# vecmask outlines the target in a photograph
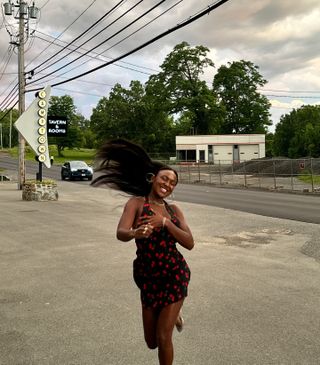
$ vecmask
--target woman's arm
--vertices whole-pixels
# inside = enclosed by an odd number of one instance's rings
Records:
[[[118,224],[116,235],[118,240],[122,241],[127,242],[133,239],[147,238],[152,232],[154,228],[148,225],[138,223],[138,225],[136,228],[134,227],[136,218],[140,212],[143,203],[142,199],[137,197],[133,197],[127,202],[125,206],[121,217]]]
[[[170,219],[166,218],[163,223],[164,227],[166,227],[170,233],[174,236],[178,243],[182,245],[185,249],[191,250],[194,246],[194,240],[190,229],[186,222],[183,214],[181,210],[175,205],[171,205],[171,207],[174,211],[180,223],[179,227],[174,224]]]
[[[135,230],[131,228],[133,228],[133,226],[135,219],[137,211],[137,198],[130,198],[124,207],[124,209],[119,221],[116,234],[118,240],[124,241],[125,242],[129,241],[134,238],[135,238]]]

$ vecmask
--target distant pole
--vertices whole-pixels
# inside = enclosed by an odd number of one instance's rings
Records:
[[[9,113],[10,118],[9,131],[9,149],[11,149],[12,145],[12,110],[10,110],[10,115]]]
[[[25,110],[25,81],[24,58],[24,48],[25,44],[29,38],[29,19],[37,20],[39,9],[35,6],[34,2],[30,6],[26,1],[18,0],[14,3],[10,0],[3,4],[4,10],[4,15],[9,16],[13,16],[14,18],[19,20],[19,28],[18,33],[13,33],[11,29],[15,28],[11,26],[6,27],[10,37],[10,43],[18,48],[18,75],[19,97],[19,117]],[[19,132],[19,156],[18,160],[19,164],[18,175],[18,188],[21,190],[25,182],[25,140]],[[10,130],[10,148],[11,146],[11,128]]]
[[[2,123],[0,123],[0,141],[1,149],[3,149],[3,140],[2,127]]]
[[[25,43],[24,34],[24,15],[20,8],[26,3],[20,1],[19,14],[19,31],[18,54],[18,70],[19,92],[19,116],[25,111],[25,86],[24,63],[24,41]],[[25,141],[22,135],[19,132],[19,160],[18,183],[18,187],[21,191],[25,181]]]

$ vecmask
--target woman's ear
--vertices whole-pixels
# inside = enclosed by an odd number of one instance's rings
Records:
[[[149,183],[153,183],[155,176],[153,173],[147,173],[146,176],[146,181]]]

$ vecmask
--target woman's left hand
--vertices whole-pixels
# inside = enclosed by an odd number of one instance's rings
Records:
[[[139,223],[140,224],[146,225],[148,224],[153,228],[158,227],[162,227],[163,225],[163,221],[164,217],[161,215],[154,212],[154,214],[150,216],[145,216],[140,218]]]

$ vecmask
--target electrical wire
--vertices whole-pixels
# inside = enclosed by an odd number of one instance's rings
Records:
[[[291,90],[271,89],[258,89],[259,91],[266,92],[273,92],[290,93],[313,93],[320,94],[320,91],[315,91],[299,90],[295,90],[289,91]]]
[[[9,106],[12,105],[12,101],[16,99],[17,98],[19,93],[15,93],[17,94],[11,96],[11,98],[9,98],[5,104],[1,109],[4,110],[11,107]],[[16,103],[15,101],[14,106]]]
[[[138,32],[146,27],[159,18],[171,10],[184,0],[180,0],[174,4],[166,10],[164,11],[153,19],[148,22],[139,28],[135,31],[131,33],[127,36],[120,40],[116,43],[101,52],[100,55],[106,52],[112,48],[118,45],[124,41],[128,39]]]
[[[7,52],[4,55],[3,60],[2,58],[1,63],[4,62],[2,69],[0,72],[0,80],[1,80],[5,73],[4,73],[9,63],[13,53],[12,45],[8,46]],[[6,60],[5,61],[5,56],[8,59]]]
[[[126,29],[130,26],[135,22],[141,18],[139,16],[139,18],[132,22],[128,25],[124,27],[114,34],[99,44],[89,51],[75,59],[62,66],[55,70],[48,74],[50,75],[61,70],[62,69],[75,62],[103,44],[114,37],[121,32]],[[78,47],[76,49],[80,48],[82,46],[97,36],[101,34],[101,32],[105,30],[115,23],[120,19],[130,12],[144,0],[139,1],[129,9],[100,31],[86,41],[84,42]],[[38,71],[41,72],[57,63],[62,60],[67,56],[74,52],[73,50],[72,52],[70,52],[66,55],[53,63]],[[160,4],[161,3],[167,0],[161,0]],[[42,79],[43,78],[38,79],[34,81],[38,81]],[[33,82],[28,83],[32,85]],[[147,11],[150,12],[151,10]]]
[[[86,75],[90,74],[94,72],[118,61],[142,49],[173,32],[186,26],[190,24],[219,7],[228,2],[230,0],[220,0],[209,6],[204,10],[182,22],[164,32],[161,33],[155,37],[146,42],[119,56],[113,60],[105,63],[90,70],[70,78],[64,81],[56,83],[50,86],[54,87],[77,79]],[[25,92],[30,92],[39,90],[39,88],[35,89],[30,89]]]
[[[0,108],[0,109],[4,109],[6,104],[9,102],[7,100],[11,97],[13,93],[15,93],[18,89],[19,84],[17,83],[11,90],[1,103]]]
[[[77,90],[73,90],[61,88],[55,88],[55,90],[59,90],[69,92],[78,94],[82,94],[96,97],[100,97],[101,98],[105,96],[101,95],[100,95],[88,93]]]
[[[7,87],[1,94],[0,97],[7,92],[7,90],[11,87],[14,82],[16,82],[16,85],[18,85],[17,77],[15,77]]]
[[[156,20],[171,10],[184,0],[180,0],[174,4],[170,7],[154,18],[133,32],[105,50],[104,50],[97,54],[99,56],[106,52],[110,49],[121,43],[125,40],[126,40],[135,34],[142,29],[149,25]],[[141,71],[127,67],[116,64],[113,66],[116,66],[134,71],[145,74],[150,76],[152,74],[145,72]],[[65,74],[70,72],[80,67],[88,61],[84,61],[79,65],[76,66],[64,73],[56,76],[57,77],[58,77]],[[95,59],[101,62],[105,62],[95,57],[89,55],[87,56]],[[159,71],[153,70],[157,73]],[[51,80],[46,81],[50,83]],[[137,67],[139,66],[135,65],[133,65]]]
[[[81,12],[79,16],[70,24],[56,37],[53,40],[49,45],[45,48],[35,57],[26,65],[26,68],[35,60],[41,56],[50,46],[54,44],[56,40],[64,34],[79,18],[98,0],[93,0],[90,4],[85,10]],[[46,4],[44,6],[48,3],[49,0],[48,0]],[[54,57],[57,55],[55,54],[53,57]]]
[[[88,28],[78,36],[70,42],[69,41],[68,45],[69,46],[79,39],[87,33],[100,22],[106,17],[108,16],[124,2],[126,0],[120,0],[117,4],[101,17],[94,23]],[[67,46],[65,46],[65,47],[55,54],[32,69],[34,71],[43,65],[48,62],[59,54],[65,49],[67,48]],[[39,71],[43,71],[45,69],[43,69]],[[60,61],[56,61],[55,63],[58,62]]]
[[[160,71],[153,68],[152,68],[123,61],[120,61],[119,63],[143,69],[148,70],[155,72],[159,72]],[[96,52],[92,52],[95,56],[88,54],[86,56],[95,60],[102,62],[106,60],[102,60],[96,56],[102,56],[102,53],[106,51],[103,51],[98,53]],[[35,37],[41,40],[46,42],[50,42],[50,41],[42,37],[36,35]],[[36,32],[46,36],[51,37],[51,36],[42,32],[38,31]],[[103,56],[104,59],[108,59],[112,60],[114,58],[106,56]],[[71,71],[79,67],[85,63],[81,63],[80,65],[75,67],[70,70]],[[139,72],[151,75],[151,73],[144,72],[136,70],[138,72]],[[78,50],[74,51],[79,54],[84,54]],[[84,48],[81,48],[81,50],[87,52],[88,50]],[[63,47],[63,46],[56,43],[55,45],[59,47]],[[124,67],[124,68],[133,70],[134,69],[128,67]],[[58,41],[62,43],[68,43],[61,40]],[[115,66],[121,67],[123,66],[117,64]],[[179,2],[183,1],[184,0],[180,0]],[[41,72],[38,73],[41,74]]]
[[[40,7],[40,10],[42,10],[50,1],[51,0],[47,0],[45,4]]]
[[[319,99],[320,101],[320,95],[318,96],[300,96],[294,95],[296,96],[288,95],[278,95],[264,94],[264,96],[268,97],[285,98],[290,98],[297,99],[295,98],[310,99]]]
[[[5,114],[1,117],[0,121],[2,121],[14,108],[18,102],[18,99],[13,106],[5,112]]]

